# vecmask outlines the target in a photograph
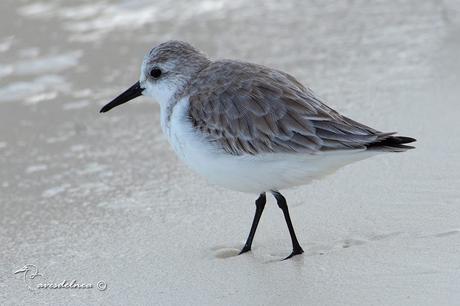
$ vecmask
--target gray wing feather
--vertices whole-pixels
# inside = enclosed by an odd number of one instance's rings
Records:
[[[394,133],[383,133],[361,124],[341,115],[321,102],[310,89],[306,88],[293,77],[283,72],[262,66],[234,61],[219,61],[211,64],[200,73],[184,94],[189,97],[190,107],[189,116],[193,126],[204,134],[212,142],[228,153],[236,155],[276,152],[295,153],[314,153],[322,151],[364,148],[367,144],[384,139]]]

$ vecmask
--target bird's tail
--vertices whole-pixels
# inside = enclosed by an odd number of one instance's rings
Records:
[[[382,151],[393,152],[403,152],[410,149],[414,149],[416,147],[405,145],[416,141],[416,139],[410,137],[398,136],[387,136],[378,140],[367,145],[368,150]]]

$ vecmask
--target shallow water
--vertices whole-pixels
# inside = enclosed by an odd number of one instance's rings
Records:
[[[459,102],[460,5],[458,1],[235,1],[107,1],[6,1],[0,3],[0,293],[0,304],[36,303],[57,304],[177,304],[184,301],[193,304],[263,304],[362,305],[454,305],[459,298],[460,268],[460,179]],[[289,253],[289,241],[282,216],[271,198],[255,239],[253,253],[234,257],[247,235],[253,212],[253,197],[208,185],[179,162],[159,130],[159,107],[144,97],[101,116],[98,111],[101,106],[137,80],[142,57],[153,45],[168,39],[187,40],[215,58],[236,58],[260,63],[288,71],[317,92],[331,106],[350,117],[382,130],[393,130],[418,139],[416,150],[402,154],[389,154],[354,164],[332,176],[304,187],[286,191],[294,224],[306,254],[291,261],[278,262]],[[108,289],[28,291],[21,276],[12,273],[26,264],[35,264],[50,282],[71,279],[95,284],[102,279],[108,284]]]

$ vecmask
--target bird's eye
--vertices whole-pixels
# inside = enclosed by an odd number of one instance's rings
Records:
[[[154,78],[159,78],[161,76],[162,72],[161,70],[157,68],[153,68],[150,72],[150,76]]]

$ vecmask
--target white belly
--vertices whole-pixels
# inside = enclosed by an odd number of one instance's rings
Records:
[[[196,132],[187,118],[188,110],[188,99],[183,99],[174,106],[169,125],[163,124],[165,133],[178,156],[192,169],[206,178],[212,183],[231,189],[243,192],[259,193],[271,190],[278,190],[308,183],[310,181],[332,173],[341,167],[349,163],[369,157],[374,154],[359,150],[345,151],[312,155],[308,154],[290,154],[268,153],[254,156],[252,155],[234,156],[221,151],[205,140],[203,136]]]

